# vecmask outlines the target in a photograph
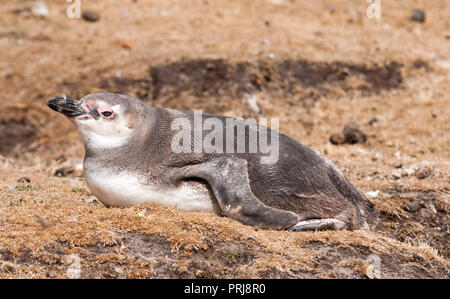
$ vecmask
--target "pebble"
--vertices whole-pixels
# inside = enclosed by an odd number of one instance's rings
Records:
[[[13,9],[14,12],[24,17],[28,17],[32,16],[37,17],[46,17],[49,15],[49,11],[47,6],[44,2],[40,1],[37,1],[33,2],[25,2]]]
[[[392,175],[394,179],[400,179],[402,177],[402,173],[400,169],[395,169],[392,171]]]
[[[411,20],[417,22],[421,23],[425,22],[425,17],[426,19],[425,12],[423,10],[419,9],[414,9],[412,12],[411,16]]]
[[[60,168],[55,171],[54,176],[61,177],[66,177],[74,174],[75,173],[75,169],[74,168],[69,166],[65,166]]]
[[[429,168],[422,168],[416,171],[416,177],[419,179],[424,179],[428,177],[432,174],[432,170]]]
[[[367,140],[367,136],[359,129],[359,125],[355,123],[351,122],[344,126],[343,133],[346,137],[347,142],[352,144],[365,142]]]
[[[31,183],[31,179],[28,177],[22,177],[18,179],[17,182],[20,183]]]
[[[402,174],[406,176],[410,176],[415,174],[417,170],[417,167],[414,165],[407,167],[403,169],[403,173]]]
[[[82,12],[82,17],[85,21],[92,22],[96,22],[100,19],[100,15],[96,12],[90,10],[86,10]]]
[[[132,46],[131,42],[123,40],[123,41],[120,42],[120,46],[124,49],[131,49],[132,47]]]
[[[366,142],[367,139],[367,135],[363,132],[360,129],[358,124],[353,122],[349,122],[351,123],[346,124],[343,129],[342,134],[335,134],[331,135],[330,139],[329,139],[331,143],[335,145],[346,144],[351,144],[362,143]]]
[[[367,123],[371,126],[376,126],[378,122],[378,119],[377,118],[373,118]]]
[[[90,197],[88,198],[84,198],[83,201],[85,204],[98,203],[99,203],[98,200],[94,197]]]
[[[337,145],[345,144],[346,143],[346,139],[344,135],[342,134],[334,134],[330,136],[330,139],[329,139],[332,144]]]
[[[367,195],[365,196],[372,197],[376,197],[378,196],[380,192],[379,190],[374,190],[376,191],[369,191],[365,193]]]

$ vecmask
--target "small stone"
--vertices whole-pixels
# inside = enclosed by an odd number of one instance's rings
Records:
[[[392,171],[392,175],[394,179],[400,179],[402,177],[402,173],[400,169],[395,169]]]
[[[344,126],[343,132],[344,136],[345,134],[346,142],[350,144],[362,143],[366,142],[367,138],[366,134],[365,134],[359,129],[359,125],[355,123],[351,122]]]
[[[376,126],[377,122],[378,122],[377,118],[373,118],[367,123],[371,126]]]
[[[334,134],[330,136],[330,142],[335,145],[340,145],[345,143],[346,141],[346,139],[344,135],[340,134]]]
[[[54,176],[61,177],[65,177],[73,175],[75,173],[75,169],[73,167],[67,166],[66,167],[62,167],[56,170],[54,174]]]
[[[20,183],[31,183],[31,179],[28,177],[22,177],[18,179],[17,182]]]
[[[122,48],[126,49],[130,49],[132,48],[132,44],[128,41],[121,41],[120,44]]]
[[[390,147],[394,147],[395,144],[390,140],[386,142],[386,146]]]
[[[432,174],[432,170],[429,168],[424,168],[417,170],[416,175],[416,177],[419,179],[424,179],[428,177]]]
[[[419,9],[415,9],[414,11],[413,9],[411,16],[411,20],[417,22],[421,23],[425,22],[425,17],[426,19],[425,12],[423,10]]]
[[[415,174],[417,170],[417,166],[413,165],[410,166],[403,169],[403,175],[408,176],[414,175]]]
[[[98,200],[94,197],[88,197],[90,198],[84,198],[83,201],[85,204],[94,204],[99,203]]]
[[[98,13],[90,10],[86,10],[82,12],[82,17],[85,21],[92,22],[97,22],[99,20],[100,16]]]
[[[367,195],[365,196],[372,197],[376,197],[378,196],[380,192],[379,190],[374,190],[376,191],[369,191],[365,193]]]
[[[46,17],[49,15],[49,11],[48,8],[46,4],[42,2],[35,2],[35,4],[32,9],[31,11],[34,16],[42,17]]]

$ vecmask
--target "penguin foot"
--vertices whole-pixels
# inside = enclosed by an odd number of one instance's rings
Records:
[[[286,230],[291,231],[300,231],[323,230],[342,230],[347,228],[347,224],[344,222],[336,219],[330,218],[327,218],[323,219],[313,219],[302,221],[298,223],[292,227]]]

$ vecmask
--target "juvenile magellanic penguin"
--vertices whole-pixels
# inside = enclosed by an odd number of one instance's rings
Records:
[[[233,118],[201,113],[203,124],[210,123],[209,130],[198,131],[195,127],[196,117],[195,113],[156,107],[150,108],[140,101],[128,96],[109,93],[89,94],[78,101],[62,98],[54,98],[48,101],[48,107],[65,115],[72,121],[82,137],[85,147],[84,171],[87,184],[95,196],[107,206],[128,206],[146,202],[153,202],[187,210],[196,210],[220,213],[248,225],[280,230],[369,229],[374,219],[373,204],[364,197],[358,191],[331,162],[317,152],[278,132],[264,127],[247,126],[243,134],[232,129],[230,134],[230,124],[234,125]],[[246,149],[253,147],[251,136],[262,136],[261,128],[265,129],[269,136],[277,136],[278,152],[277,159],[271,163],[264,162],[262,152],[236,150],[236,146],[244,137]],[[232,144],[227,150],[195,149],[197,142],[211,132],[213,127],[224,131],[223,140],[215,140],[214,144]],[[174,140],[180,139],[180,127],[187,124],[195,129],[186,131],[190,136],[178,144],[185,150],[174,149]],[[193,144],[189,143],[192,135]]]

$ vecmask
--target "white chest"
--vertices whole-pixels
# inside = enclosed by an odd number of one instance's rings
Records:
[[[86,173],[86,180],[89,187],[93,194],[103,203],[110,206],[130,206],[148,202],[156,203],[184,210],[206,211],[211,212],[215,212],[215,206],[207,188],[203,186],[185,183],[175,189],[167,190],[162,190],[155,186],[142,184],[137,177],[126,173],[122,173],[118,175],[112,175],[108,173],[97,172],[95,173]]]

